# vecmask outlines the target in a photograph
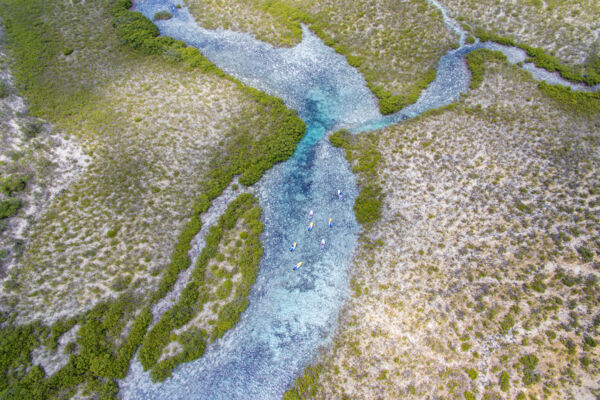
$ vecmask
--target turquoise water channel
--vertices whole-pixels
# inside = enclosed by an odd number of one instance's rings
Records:
[[[461,37],[461,47],[446,54],[439,62],[436,78],[416,103],[393,115],[384,117],[379,112],[376,100],[367,88],[364,79],[343,57],[327,46],[307,28],[303,26],[303,41],[293,48],[278,48],[259,41],[247,34],[223,30],[207,30],[198,26],[186,8],[173,0],[136,0],[133,8],[151,19],[156,12],[167,10],[174,15],[170,20],[156,22],[162,35],[173,37],[201,50],[203,54],[223,70],[246,84],[283,99],[288,106],[297,110],[307,126],[306,134],[289,160],[272,168],[253,188],[263,208],[265,230],[263,235],[264,253],[258,277],[250,295],[250,304],[237,326],[207,348],[206,354],[198,360],[182,365],[174,370],[173,377],[161,383],[154,384],[136,360],[127,378],[119,383],[123,399],[279,399],[307,364],[314,360],[319,348],[330,343],[340,310],[349,295],[349,273],[359,230],[352,208],[357,192],[356,183],[341,150],[332,147],[326,139],[328,133],[343,127],[356,132],[381,128],[453,102],[469,87],[470,75],[463,56],[477,48],[485,47],[503,51],[512,62],[524,61],[525,56],[521,50],[489,43],[464,46],[464,34],[453,21],[445,16],[447,22]],[[312,232],[307,231],[307,213],[313,209],[315,226]],[[290,254],[289,247],[294,242],[299,243],[296,251]],[[298,272],[291,269],[298,261],[304,262]],[[325,251],[320,250],[320,239],[326,239]],[[327,228],[328,218],[333,218],[334,229]],[[336,193],[338,189],[343,191],[343,199],[339,199]]]

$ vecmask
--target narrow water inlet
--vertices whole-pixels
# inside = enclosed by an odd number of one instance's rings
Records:
[[[247,84],[283,99],[286,105],[297,110],[307,126],[306,134],[289,160],[270,169],[253,188],[263,209],[265,228],[263,236],[264,253],[258,277],[250,295],[250,304],[237,326],[210,347],[202,358],[175,368],[172,379],[154,385],[138,361],[134,362],[127,378],[120,383],[122,397],[126,399],[279,399],[287,388],[316,355],[318,348],[330,342],[339,312],[349,294],[348,279],[359,230],[352,208],[357,192],[355,179],[340,149],[332,147],[325,138],[327,133],[339,128],[348,128],[355,132],[379,129],[453,102],[469,88],[470,76],[463,57],[477,48],[489,48],[507,53],[511,62],[519,62],[515,49],[491,43],[476,43],[466,47],[459,26],[444,13],[444,19],[461,37],[461,48],[447,52],[439,62],[435,81],[426,89],[416,103],[393,115],[384,117],[379,112],[376,100],[366,86],[365,80],[343,57],[327,46],[307,28],[303,26],[303,41],[293,48],[277,48],[257,40],[247,34],[223,30],[211,31],[198,26],[186,8],[171,0],[137,0],[133,8],[150,18],[157,12],[167,10],[173,14],[173,19],[156,22],[161,34],[175,38],[200,49],[204,55],[226,72]],[[308,233],[306,214],[313,209],[315,228]],[[291,271],[298,260],[304,263],[299,271]],[[294,254],[288,250],[293,241],[299,244]],[[339,188],[344,192],[344,200],[339,200],[336,193]],[[326,240],[326,251],[319,249],[321,238]],[[334,230],[327,227],[329,217],[335,221]]]

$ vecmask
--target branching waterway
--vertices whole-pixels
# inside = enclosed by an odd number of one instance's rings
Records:
[[[136,0],[133,8],[151,19],[156,12],[167,10],[174,15],[172,19],[156,22],[162,35],[173,37],[197,48],[220,68],[247,84],[283,99],[288,106],[297,110],[308,127],[292,158],[268,171],[252,190],[258,195],[264,214],[264,253],[258,278],[250,294],[250,304],[237,326],[208,348],[205,355],[198,360],[176,367],[171,378],[155,385],[138,362],[134,362],[127,378],[120,383],[122,398],[130,399],[279,399],[305,366],[314,360],[319,348],[329,343],[336,328],[338,314],[349,294],[349,273],[359,231],[352,208],[357,192],[355,179],[340,150],[332,147],[326,139],[327,134],[339,128],[346,128],[356,132],[381,128],[418,115],[427,110],[452,103],[468,88],[470,76],[463,55],[480,47],[503,51],[513,63],[526,60],[522,50],[490,43],[463,44],[465,35],[457,24],[444,14],[446,22],[460,36],[461,47],[446,54],[439,62],[436,79],[423,93],[418,102],[393,115],[383,117],[379,112],[376,100],[366,86],[365,80],[343,57],[327,46],[307,28],[303,26],[303,41],[293,48],[277,48],[257,40],[247,34],[223,30],[206,30],[197,25],[187,9],[173,0]],[[569,84],[555,75],[526,66],[536,78],[564,84]],[[307,231],[307,213],[313,209],[315,226],[312,232]],[[300,260],[304,263],[297,272],[291,269]],[[289,247],[294,242],[298,243],[296,251],[290,254]],[[334,229],[327,227],[328,218],[333,218]],[[326,240],[325,251],[320,249],[321,238]],[[338,189],[344,191],[342,200],[335,194]]]

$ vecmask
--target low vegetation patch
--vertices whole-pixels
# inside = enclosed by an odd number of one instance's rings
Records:
[[[155,14],[153,18],[153,19],[158,21],[163,20],[168,20],[172,18],[173,17],[171,13],[167,11],[161,11],[156,13]]]

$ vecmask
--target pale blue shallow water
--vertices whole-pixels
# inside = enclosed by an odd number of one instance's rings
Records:
[[[133,8],[150,18],[158,11],[167,10],[173,14],[173,19],[156,22],[161,34],[181,40],[197,48],[220,68],[247,84],[283,99],[288,106],[297,110],[307,125],[306,134],[292,157],[268,171],[254,188],[264,211],[265,232],[263,236],[264,252],[258,277],[250,295],[250,304],[237,326],[210,347],[202,358],[175,368],[172,379],[154,385],[138,361],[134,362],[127,378],[120,382],[120,395],[125,399],[279,399],[305,366],[313,360],[319,348],[329,343],[336,327],[338,314],[349,294],[349,270],[359,231],[352,208],[357,192],[355,179],[340,150],[332,147],[325,138],[327,133],[343,127],[356,132],[381,128],[418,115],[427,110],[452,103],[469,87],[470,75],[463,56],[476,48],[486,47],[504,51],[512,62],[523,61],[520,50],[488,43],[465,46],[449,52],[440,60],[435,81],[424,91],[418,102],[391,116],[381,117],[375,99],[367,88],[363,77],[338,54],[305,28],[302,42],[293,48],[281,49],[259,41],[246,34],[222,30],[211,31],[198,27],[185,7],[177,8],[175,0],[137,0]],[[315,210],[313,232],[307,232],[307,212]],[[458,25],[444,15],[451,27],[465,40]],[[298,260],[304,263],[299,271],[291,271]],[[344,190],[344,200],[337,199],[336,189]],[[298,244],[296,251],[290,254],[289,247],[295,240]],[[318,249],[322,238],[326,239],[326,251]],[[330,216],[335,224],[332,230],[326,226]]]

